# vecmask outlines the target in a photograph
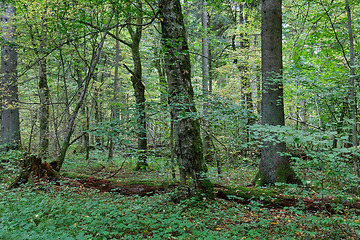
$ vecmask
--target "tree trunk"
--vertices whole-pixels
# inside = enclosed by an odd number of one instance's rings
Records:
[[[351,13],[349,5],[348,0],[345,0],[346,8],[348,19],[348,31],[350,46],[350,83],[351,88],[350,89],[350,107],[351,111],[352,129],[352,143],[353,147],[357,147],[358,145],[357,134],[357,121],[356,114],[355,93],[355,81],[356,75],[355,77],[354,48],[354,42],[352,28],[352,24]],[[354,153],[353,158],[354,170],[356,175],[359,176],[358,161],[358,157]]]
[[[147,165],[147,132],[146,128],[145,95],[145,86],[142,80],[142,69],[140,53],[140,44],[142,33],[142,4],[140,0],[137,1],[138,8],[136,29],[134,31],[131,25],[128,25],[128,30],[130,34],[132,41],[131,47],[133,62],[134,66],[133,71],[129,71],[132,73],[131,80],[134,90],[137,114],[137,125],[138,131],[137,135],[138,139],[138,160],[136,170],[146,169]]]
[[[101,120],[101,106],[100,102],[101,90],[101,86],[97,87],[95,87],[95,93],[93,98],[93,102],[94,110],[95,111],[94,116],[95,124],[100,124]],[[95,134],[95,145],[96,149],[100,149],[102,148],[101,139],[101,135],[97,134]],[[96,82],[98,81],[98,73],[95,71],[93,75],[93,81]]]
[[[42,162],[42,158],[35,155],[28,154],[28,155],[23,156],[22,165],[23,163],[22,169],[19,175],[9,184],[8,189],[8,190],[14,188],[18,187],[22,184],[24,183],[28,183],[33,184],[34,180],[43,179],[56,180],[60,180],[61,177],[59,173],[53,169],[52,165],[47,162]]]
[[[120,44],[118,40],[115,40],[115,58],[114,69],[113,96],[113,103],[111,107],[111,120],[119,120],[120,117],[118,103],[119,103],[118,94],[120,90],[119,85],[119,72],[120,52]],[[109,146],[108,159],[112,159],[113,157],[114,144],[114,140],[111,136]],[[115,35],[118,39],[119,37],[119,28],[118,26],[115,30]],[[116,11],[115,16],[117,23],[119,23],[118,19],[119,17],[117,12]]]
[[[202,5],[202,28],[203,28],[202,47],[202,89],[204,101],[203,106],[204,123],[203,140],[203,153],[205,161],[209,163],[212,162],[213,158],[211,148],[211,137],[209,133],[208,109],[209,82],[210,73],[209,70],[209,55],[208,30],[208,25],[207,6],[207,2],[203,0]]]
[[[136,169],[137,170],[143,169],[147,167],[147,141],[146,124],[145,101],[145,86],[141,80],[142,76],[141,63],[140,56],[139,45],[133,45],[132,49],[134,65],[134,70],[131,79],[134,90],[135,98],[137,113],[137,121],[138,135],[137,133],[138,141],[138,155],[139,153]]]
[[[89,160],[90,150],[90,136],[88,132],[89,132],[90,128],[90,117],[89,108],[90,107],[86,106],[83,108],[83,112],[85,116],[86,120],[85,119],[86,123],[84,127],[83,126],[83,131],[86,132],[83,139],[83,148],[85,151],[85,160]]]
[[[56,170],[60,170],[63,164],[68,149],[70,145],[70,141],[72,134],[74,130],[75,121],[78,113],[83,104],[87,91],[90,82],[92,78],[97,64],[99,59],[100,54],[102,50],[103,45],[107,35],[107,32],[105,32],[98,46],[96,52],[94,48],[94,51],[93,56],[86,76],[83,82],[84,82],[83,88],[81,92],[77,103],[69,120],[68,126],[66,131],[66,135],[62,146],[60,155],[57,159],[57,165]]]
[[[163,104],[167,102],[167,96],[166,91],[167,85],[165,73],[163,66],[163,55],[155,48],[154,54],[155,56],[154,65],[157,70],[158,74],[160,90],[160,103]]]
[[[202,192],[211,197],[213,187],[210,181],[206,176],[207,169],[204,163],[203,157],[202,142],[200,134],[200,125],[198,120],[185,115],[196,113],[194,101],[194,94],[191,82],[191,68],[189,52],[180,0],[159,0],[162,30],[162,42],[165,53],[165,59],[168,83],[169,101],[172,113],[174,123],[175,143],[177,158],[180,170],[180,179],[183,186],[187,187],[187,195],[191,196],[196,194]]]
[[[16,9],[11,3],[7,4],[1,3],[2,13],[1,19],[2,25],[2,38],[3,40],[1,58],[1,87],[0,85],[1,93],[1,146],[0,150],[5,151],[12,149],[19,149],[21,144],[20,137],[20,128],[18,98],[17,71],[17,54],[15,46],[16,28],[13,23],[13,18],[15,17]]]
[[[49,105],[50,101],[49,94],[49,89],[47,81],[47,66],[46,59],[44,59],[39,61],[39,69],[40,67],[39,76],[40,74],[39,81],[39,94],[40,102],[39,123],[40,127],[39,146],[39,150],[40,156],[46,157],[47,155],[49,144]]]
[[[284,114],[282,72],[283,67],[282,62],[282,13],[281,8],[282,4],[282,0],[262,0],[262,23],[261,28],[262,46],[262,125],[285,126]],[[268,141],[263,143],[263,147],[261,151],[261,159],[258,173],[254,180],[257,185],[274,184],[275,182],[298,183],[296,176],[290,167],[289,159],[281,154],[286,152],[286,146],[285,142]]]

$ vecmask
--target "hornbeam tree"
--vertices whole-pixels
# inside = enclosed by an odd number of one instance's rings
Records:
[[[169,102],[171,109],[172,121],[174,122],[175,144],[176,153],[180,171],[180,179],[182,184],[187,187],[189,196],[195,195],[201,192],[211,197],[212,185],[210,181],[206,176],[207,169],[204,163],[202,142],[200,134],[200,125],[198,120],[188,116],[196,112],[194,101],[194,94],[191,82],[191,69],[189,51],[183,17],[181,6],[179,0],[159,0],[160,16],[162,31],[162,43],[164,51],[168,86]]]

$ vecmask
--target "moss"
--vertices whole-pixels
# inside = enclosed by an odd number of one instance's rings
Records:
[[[237,187],[235,188],[226,188],[228,189],[222,191],[223,193],[229,197],[230,196],[235,196],[240,197],[246,199],[258,199],[265,198],[265,199],[277,197],[278,195],[277,191],[261,188],[241,187]]]
[[[159,186],[166,187],[174,185],[177,185],[173,182],[159,182],[148,180],[121,180],[111,179],[107,181],[113,182],[112,183],[116,186],[117,185],[128,185],[126,186],[133,185],[140,185],[153,186]]]
[[[212,183],[209,179],[204,179],[202,182],[202,190],[200,194],[200,195],[204,195],[205,193],[206,198],[213,199],[214,197],[214,187]]]
[[[291,167],[286,165],[282,165],[276,172],[277,182],[281,183],[285,183],[302,185],[302,184],[301,180],[297,177],[295,173]]]
[[[143,157],[145,158],[138,161],[136,166],[134,170],[137,171],[146,171],[146,170],[148,166],[147,162],[146,161],[146,157]]]
[[[65,177],[70,177],[68,178],[76,179],[85,180],[90,177],[90,175],[77,173],[75,172],[61,172],[61,175]]]
[[[287,183],[287,180],[289,176],[290,167],[285,165],[281,165],[280,168],[277,169],[276,174],[276,182],[283,183]]]
[[[263,186],[264,186],[264,183],[265,175],[259,170],[254,179],[253,178],[253,182],[256,187]]]
[[[282,165],[276,172],[276,182],[281,183],[285,183],[302,185],[302,184],[301,180],[297,177],[295,173],[291,167],[287,165]],[[253,180],[254,185],[257,186],[263,186],[267,184],[273,184],[275,183],[270,183],[266,181],[265,174],[259,170],[254,179]]]

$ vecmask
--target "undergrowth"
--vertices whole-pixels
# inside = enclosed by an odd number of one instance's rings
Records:
[[[65,182],[43,184],[32,186],[25,185],[20,188],[8,191],[6,185],[7,178],[2,177],[0,187],[0,239],[31,239],[37,240],[42,239],[144,239],[359,239],[360,235],[359,209],[345,208],[341,205],[344,200],[348,202],[357,197],[338,190],[335,196],[330,187],[313,185],[312,180],[301,187],[290,185],[279,185],[272,188],[281,191],[283,195],[290,196],[300,199],[305,198],[324,199],[333,197],[340,197],[341,201],[333,203],[340,210],[336,214],[329,212],[325,209],[314,211],[305,210],[301,203],[296,206],[280,207],[276,208],[262,205],[257,199],[250,200],[249,204],[240,204],[236,202],[236,196],[227,200],[220,199],[199,201],[194,199],[183,200],[175,204],[172,200],[176,190],[144,197],[135,196],[125,196],[115,193],[103,193],[87,188],[71,187]],[[65,165],[66,170],[94,174],[104,177],[121,168],[121,170],[114,178],[130,177],[140,179],[150,179],[163,182],[166,178],[172,178],[168,160],[164,158],[150,158],[148,170],[140,173],[132,170],[137,158],[130,157],[126,158],[120,157],[109,161],[102,159],[100,155],[93,154],[91,159],[87,162],[83,160],[82,156],[70,155]],[[249,183],[256,168],[251,169],[247,166],[229,167],[224,163],[220,177],[215,166],[210,168],[209,175],[213,182],[228,186],[244,186]],[[1,171],[9,175],[13,174],[10,160]]]
[[[171,193],[148,197],[128,196],[127,197],[112,193],[101,194],[89,189],[79,192],[65,186],[59,189],[49,185],[47,189],[23,188],[11,191],[1,191],[0,198],[0,239],[134,239],[294,239],[354,239],[359,233],[359,216],[353,215],[351,211],[345,215],[331,215],[324,212],[305,212],[298,208],[268,209],[254,201],[247,205],[242,205],[229,201],[220,200],[214,201],[198,201],[189,199],[176,204],[171,201]]]

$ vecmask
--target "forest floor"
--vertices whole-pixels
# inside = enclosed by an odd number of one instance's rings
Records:
[[[139,172],[133,171],[135,159],[120,158],[112,162],[100,161],[95,157],[85,163],[80,156],[72,156],[66,162],[63,180],[56,182],[36,181],[32,186],[28,185],[12,190],[5,190],[5,178],[0,185],[0,239],[360,239],[360,207],[358,197],[353,194],[336,192],[332,187],[282,185],[269,188],[255,188],[248,185],[257,168],[246,165],[226,167],[224,163],[222,177],[217,176],[217,169],[210,167],[209,175],[216,189],[215,199],[190,199],[174,201],[179,190],[177,183],[173,181],[171,172],[168,162],[158,158],[149,159],[149,169]]]

